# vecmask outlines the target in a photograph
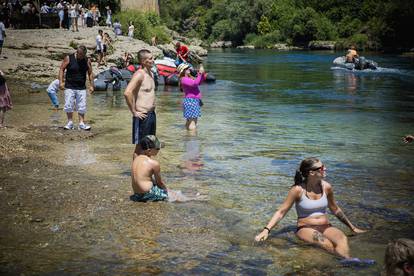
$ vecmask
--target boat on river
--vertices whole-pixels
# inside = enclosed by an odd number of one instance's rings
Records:
[[[351,63],[350,62],[346,62],[346,60],[345,56],[341,56],[334,59],[333,63],[338,66],[349,70],[364,70],[368,69],[372,70],[376,70],[378,66],[378,64],[372,60],[367,59],[364,57],[355,58],[355,61]]]

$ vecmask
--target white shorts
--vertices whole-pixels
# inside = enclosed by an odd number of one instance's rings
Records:
[[[86,94],[86,90],[65,89],[64,91],[65,99],[64,111],[68,113],[74,112],[74,110],[76,110],[81,114],[85,114],[86,112],[86,100],[87,96]],[[75,105],[76,103],[76,107],[75,109]]]

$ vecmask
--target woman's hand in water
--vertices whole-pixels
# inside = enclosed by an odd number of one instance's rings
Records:
[[[354,234],[355,233],[358,234],[367,232],[367,230],[360,229],[356,227],[355,226],[352,230]]]
[[[265,241],[268,237],[269,232],[265,229],[262,232],[256,236],[255,239],[256,242]]]

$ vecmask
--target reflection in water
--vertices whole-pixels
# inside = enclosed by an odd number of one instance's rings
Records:
[[[184,167],[183,171],[186,172],[194,172],[202,169],[203,165],[204,166],[200,151],[200,142],[197,136],[197,132],[188,132],[188,134],[189,134],[187,138],[184,142],[184,149],[185,151],[183,155],[183,162]]]
[[[65,165],[73,165],[71,166],[85,165],[92,164],[97,162],[96,157],[96,156],[90,149],[88,144],[84,141],[80,141],[80,142],[68,144],[65,144],[64,153],[64,159]]]
[[[60,118],[61,120],[61,114],[64,114],[61,111],[57,110],[53,110],[49,118],[50,122],[51,122],[52,126],[57,126],[61,125]]]
[[[346,86],[345,86],[347,91],[352,94],[354,94],[355,91],[356,93],[358,83],[357,82],[357,77],[353,74],[346,74],[345,77]]]
[[[358,76],[353,72],[351,72],[343,70],[334,70],[333,72],[335,80],[335,85],[338,90],[343,90],[349,93],[350,94],[354,94],[356,93],[359,86],[359,82],[360,80]]]
[[[124,98],[123,91],[121,90],[109,90],[106,92],[106,96],[108,99],[108,103],[110,103],[110,106],[113,107],[122,107],[124,104]]]

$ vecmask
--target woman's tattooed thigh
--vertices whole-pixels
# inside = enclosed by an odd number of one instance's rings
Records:
[[[324,238],[323,234],[317,231],[314,231],[313,234],[313,241],[318,242],[324,242],[325,238]]]

